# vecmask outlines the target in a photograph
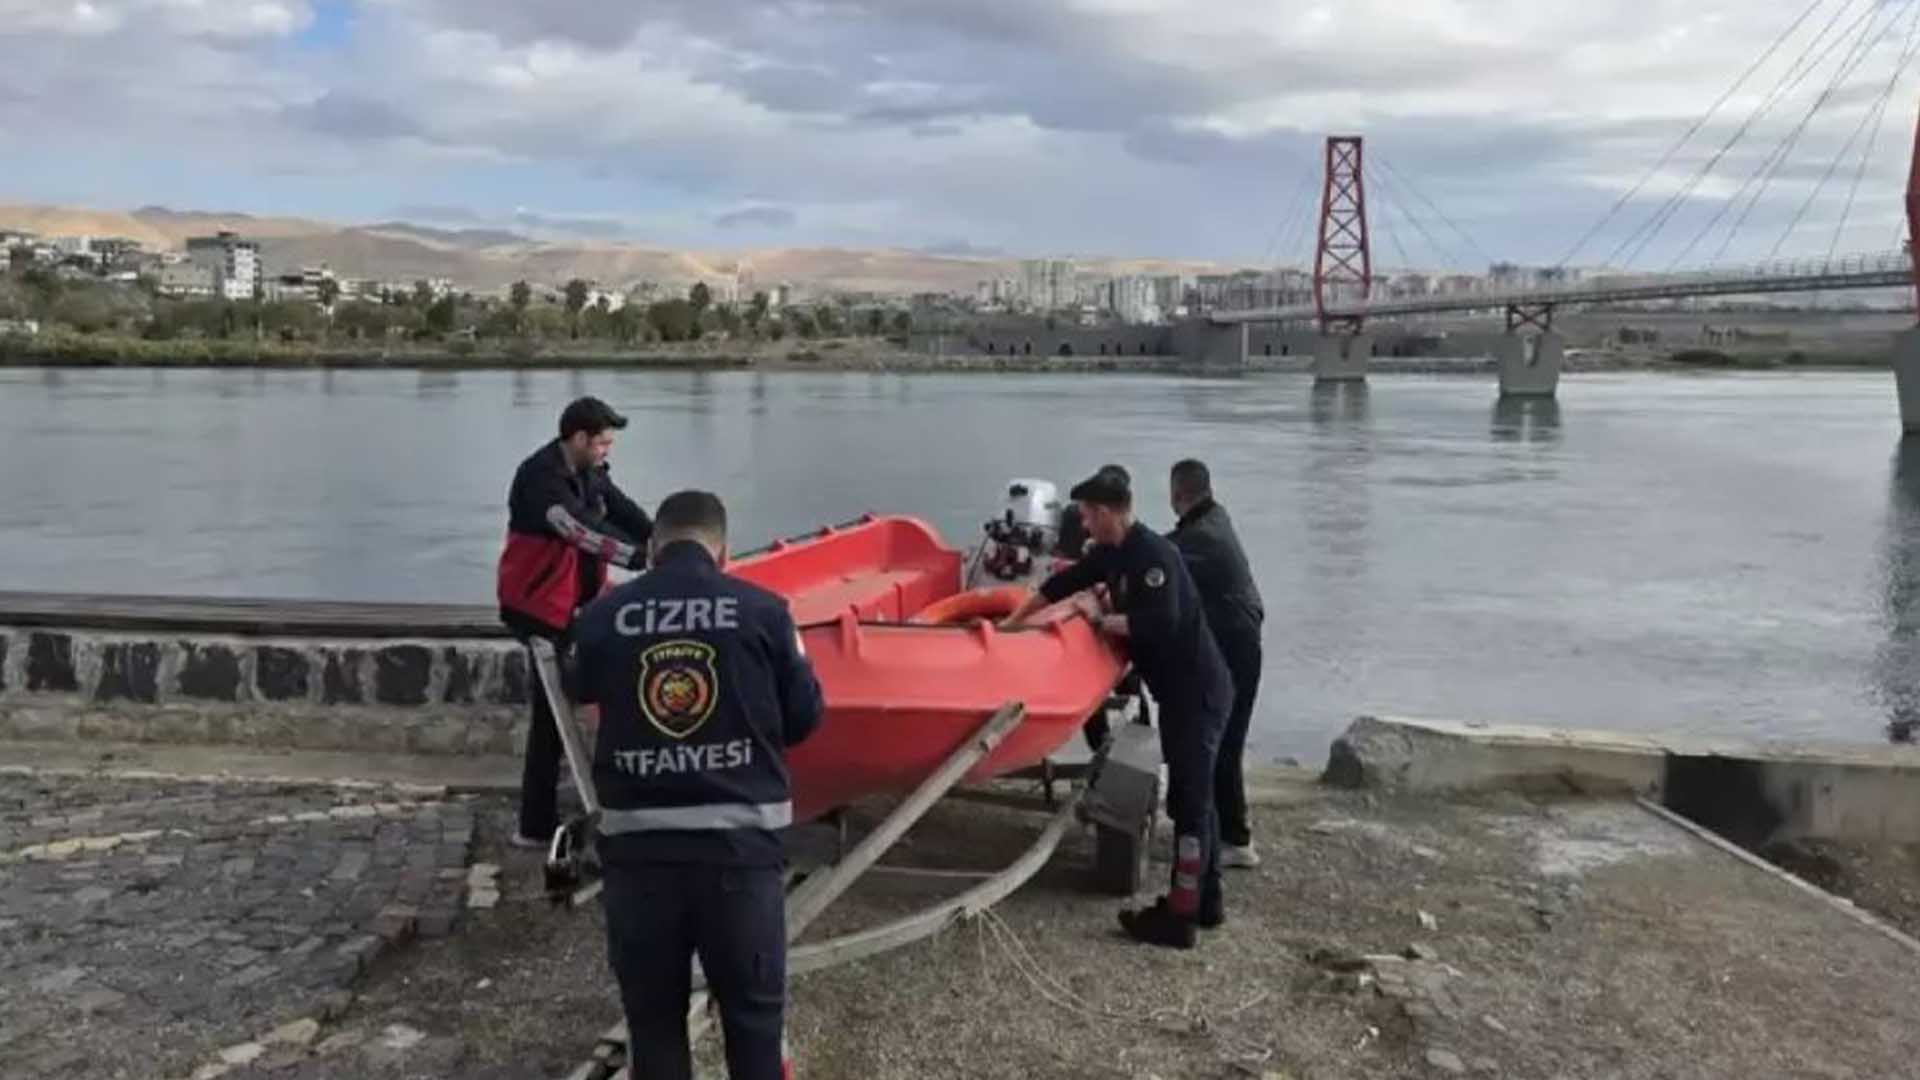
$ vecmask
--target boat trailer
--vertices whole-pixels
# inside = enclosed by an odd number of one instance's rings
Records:
[[[1047,863],[1070,827],[1091,825],[1096,831],[1095,879],[1101,891],[1130,896],[1144,885],[1155,816],[1160,802],[1161,772],[1157,733],[1143,721],[1144,704],[1123,696],[1110,699],[1097,730],[1109,732],[1089,764],[1046,765],[1010,777],[1040,780],[1050,817],[1031,845],[1004,869],[984,876],[963,891],[910,915],[825,941],[790,947],[788,978],[883,953],[929,937],[952,924],[977,916],[1019,889]],[[1024,704],[1009,701],[993,713],[869,833],[831,864],[789,878],[786,919],[787,938],[791,944],[945,796],[1025,718]],[[585,811],[559,826],[549,846],[544,869],[548,897],[556,903],[578,906],[599,893],[598,866],[591,841],[601,810],[585,738],[575,721],[555,648],[542,638],[532,640],[535,676],[550,708]],[[623,1020],[601,1033],[590,1056],[566,1080],[612,1080],[626,1068],[628,1034]],[[712,1026],[715,1012],[696,958],[688,1020],[690,1044]],[[1064,801],[1054,798],[1054,785],[1062,780],[1074,785]]]

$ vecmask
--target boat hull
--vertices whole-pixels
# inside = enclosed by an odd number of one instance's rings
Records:
[[[788,753],[797,821],[873,796],[909,790],[932,772],[1000,706],[1014,700],[1025,705],[1026,717],[967,777],[973,783],[1039,764],[1077,736],[1087,719],[1102,706],[1125,670],[1125,659],[1083,619],[1065,607],[1043,612],[1028,629],[1001,631],[985,620],[957,626],[908,623],[915,613],[960,591],[963,556],[941,545],[930,527],[910,518],[879,518],[782,545],[739,561],[729,571],[788,597],[825,697],[826,715],[815,735]]]

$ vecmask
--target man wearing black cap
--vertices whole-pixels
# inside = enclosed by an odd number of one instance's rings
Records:
[[[1002,626],[1012,630],[1042,607],[1106,583],[1105,605],[1088,594],[1080,609],[1106,633],[1125,641],[1134,665],[1161,706],[1159,738],[1169,773],[1168,809],[1176,831],[1172,887],[1167,895],[1143,911],[1122,911],[1119,922],[1132,938],[1154,944],[1189,949],[1195,942],[1195,927],[1216,928],[1224,919],[1217,826],[1212,788],[1215,760],[1234,695],[1229,671],[1206,623],[1198,592],[1178,550],[1166,539],[1133,519],[1131,489],[1123,471],[1108,467],[1074,487],[1069,496],[1080,505],[1092,545],[1081,560],[1050,577]]]
[[[652,524],[647,514],[611,481],[606,460],[617,431],[626,427],[626,419],[597,397],[573,400],[560,415],[559,436],[521,462],[510,485],[508,534],[498,567],[497,596],[503,621],[521,640],[540,635],[563,647],[576,612],[604,589],[609,564],[637,570],[644,567]],[[512,842],[522,847],[544,847],[557,825],[557,788],[561,746],[546,699],[537,686],[531,688],[532,711],[524,758],[519,828]]]

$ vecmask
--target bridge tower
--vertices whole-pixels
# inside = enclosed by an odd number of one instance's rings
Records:
[[[1337,303],[1365,300],[1370,294],[1372,275],[1364,180],[1364,148],[1361,136],[1328,136],[1325,147],[1325,169],[1313,284],[1320,336],[1315,355],[1315,375],[1319,381],[1347,381],[1364,379],[1372,346],[1371,337],[1362,333],[1363,318],[1328,313]]]
[[[1904,436],[1920,436],[1920,323],[1896,336],[1892,357]],[[1912,270],[1916,304],[1916,318],[1920,320],[1920,122],[1917,122],[1909,176],[1905,196],[1908,254],[1914,265]]]

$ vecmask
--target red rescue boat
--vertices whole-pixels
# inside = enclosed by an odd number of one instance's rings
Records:
[[[728,572],[786,596],[823,689],[827,712],[820,730],[790,754],[796,820],[805,820],[872,795],[909,790],[933,771],[998,707],[1012,700],[1025,703],[1027,717],[966,778],[973,783],[1039,764],[1077,736],[1090,716],[1102,707],[1124,672],[1127,660],[1067,605],[1050,607],[1023,630],[1000,632],[992,623],[1027,595],[1023,585],[965,588],[965,555],[944,545],[931,526],[911,517],[869,517],[741,557]]]

